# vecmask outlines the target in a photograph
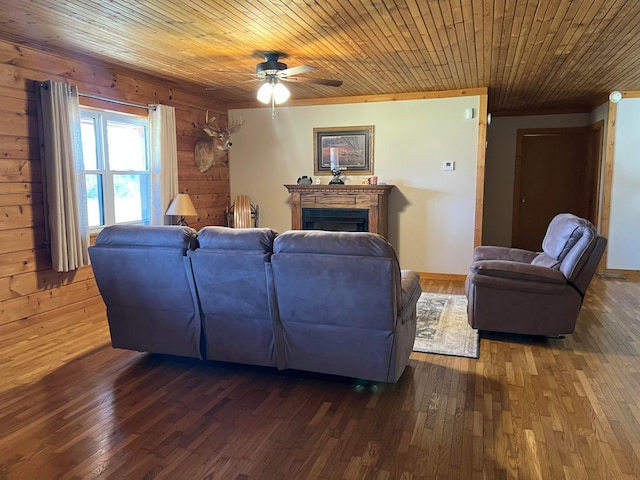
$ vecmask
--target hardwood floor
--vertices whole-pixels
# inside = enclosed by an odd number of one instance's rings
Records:
[[[640,479],[640,282],[595,278],[587,297],[575,334],[563,339],[542,339],[492,335],[481,339],[480,360],[415,353],[398,384],[359,385],[344,379],[278,373],[271,370],[239,367],[111,349],[103,309],[87,308],[85,322],[72,324],[63,317],[29,325],[9,324],[0,328],[0,479],[83,479],[87,478],[176,479],[363,479]],[[460,282],[422,281],[427,291],[463,293]]]

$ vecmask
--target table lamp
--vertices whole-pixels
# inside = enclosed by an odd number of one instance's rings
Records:
[[[197,213],[191,200],[188,194],[179,193],[174,197],[166,211],[166,215],[181,216],[176,225],[187,226],[184,216],[197,216]]]

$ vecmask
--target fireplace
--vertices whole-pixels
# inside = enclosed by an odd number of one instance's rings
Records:
[[[368,220],[369,214],[368,209],[324,208],[302,208],[302,230],[321,230],[336,231],[359,232],[369,232]]]
[[[386,236],[387,232],[388,198],[393,185],[335,185],[297,184],[295,185],[285,185],[290,194],[291,214],[291,228],[295,230],[310,229],[306,222],[311,222],[315,229],[331,230],[366,231]],[[310,210],[307,215],[311,214],[317,217],[307,220],[303,218],[305,210]],[[325,210],[330,212],[327,217],[318,216],[318,210]]]

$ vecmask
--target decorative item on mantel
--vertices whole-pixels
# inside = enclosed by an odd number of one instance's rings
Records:
[[[337,168],[336,169],[332,169],[331,172],[334,175],[329,183],[329,185],[344,185],[344,183],[342,179],[341,178],[343,172],[341,169]]]
[[[345,185],[341,178],[341,174],[343,169],[340,168],[339,162],[338,149],[334,147],[330,147],[330,170],[333,176],[332,180],[329,183],[329,185]]]

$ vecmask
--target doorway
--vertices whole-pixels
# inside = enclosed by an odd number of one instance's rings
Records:
[[[597,215],[602,151],[603,121],[588,127],[545,129],[518,129],[515,168],[512,243],[513,247],[536,251],[540,251],[543,237],[552,218],[559,213],[568,212],[587,219],[596,225]]]

